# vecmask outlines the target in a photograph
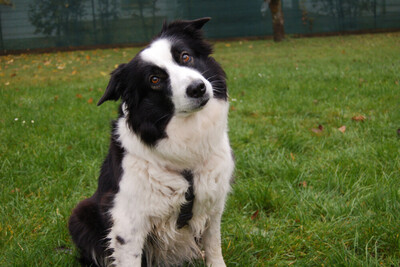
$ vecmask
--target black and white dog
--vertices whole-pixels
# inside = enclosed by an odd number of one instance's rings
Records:
[[[228,138],[227,129],[228,106],[225,73],[217,62],[210,55],[213,49],[203,38],[201,28],[210,18],[204,18],[191,21],[177,21],[164,25],[160,34],[127,64],[122,64],[113,72],[107,88],[98,105],[108,100],[121,100],[118,119],[113,123],[109,152],[102,166],[97,189],[93,196],[80,202],[71,215],[69,222],[69,230],[73,240],[80,252],[82,264],[96,266],[164,266],[178,265],[205,256],[208,266],[225,266],[221,250],[220,223],[234,167],[234,163]]]

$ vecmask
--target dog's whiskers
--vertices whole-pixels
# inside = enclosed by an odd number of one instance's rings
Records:
[[[167,114],[163,116],[158,119],[155,123],[156,124],[163,120],[164,119],[170,116],[171,115]]]

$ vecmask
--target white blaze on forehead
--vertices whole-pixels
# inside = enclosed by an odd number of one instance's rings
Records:
[[[155,65],[161,68],[167,68],[168,63],[169,64],[173,64],[174,62],[171,52],[171,44],[169,40],[165,39],[159,39],[151,44],[150,47],[149,47],[142,51],[140,55],[141,55],[142,60],[146,61]]]

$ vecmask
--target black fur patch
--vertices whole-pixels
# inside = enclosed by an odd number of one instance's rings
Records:
[[[177,228],[180,229],[184,227],[184,226],[189,224],[187,223],[192,219],[193,215],[192,211],[195,195],[194,197],[193,178],[193,173],[189,170],[185,170],[182,172],[182,176],[189,182],[189,187],[185,194],[185,198],[186,202],[181,206],[181,208],[177,221]]]
[[[69,231],[75,244],[80,252],[79,262],[84,266],[96,266],[92,259],[93,250],[99,261],[103,258],[109,257],[112,251],[106,247],[108,242],[107,236],[112,223],[110,218],[107,212],[111,206],[113,199],[119,188],[118,185],[122,171],[121,163],[124,151],[117,140],[115,135],[112,134],[108,155],[104,161],[102,166],[97,189],[93,196],[80,202],[73,211],[68,223]],[[113,133],[115,128],[115,123],[113,123]]]
[[[116,239],[119,244],[124,245],[126,242],[125,241],[122,237],[118,236],[116,236]]]

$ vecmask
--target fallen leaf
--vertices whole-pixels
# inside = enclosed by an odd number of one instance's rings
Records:
[[[293,161],[295,161],[295,158],[293,154],[294,153],[290,153],[290,155]]]
[[[307,186],[307,182],[305,181],[303,181],[299,183],[299,187],[301,187],[306,188]]]
[[[90,55],[86,55],[86,59],[89,60],[91,59]]]
[[[71,74],[73,75],[77,74],[77,71],[75,70],[73,70]]]
[[[44,61],[44,65],[47,66],[51,64],[51,60],[46,60],[48,61]]]
[[[319,134],[317,133],[322,133],[324,129],[325,128],[321,125],[319,125],[318,128],[313,128],[312,130],[313,132]]]
[[[9,76],[12,77],[14,77],[18,74],[14,73],[13,73]]]
[[[257,210],[252,214],[251,219],[254,220],[258,217],[259,211],[260,210]]]
[[[87,100],[88,104],[92,104],[93,102],[93,98],[89,98],[88,102]]]
[[[340,127],[339,126],[338,130],[343,133],[346,131],[346,126],[344,125]]]
[[[77,95],[76,93],[76,98],[81,99],[82,97],[82,95],[78,93]]]
[[[341,51],[342,54],[346,54],[346,51],[344,50]]]
[[[62,70],[64,69],[66,65],[65,64],[61,64],[57,66],[57,69]]]
[[[251,49],[253,48],[253,45],[249,45],[248,48]]]
[[[103,76],[107,76],[107,73],[102,71],[99,73]]]
[[[224,45],[227,47],[231,47],[231,44],[228,43]]]
[[[397,79],[395,82],[396,85],[399,85],[399,81]]]
[[[353,115],[352,120],[356,121],[360,121],[363,122],[366,118],[362,115],[357,115],[359,116],[354,116]]]
[[[20,189],[18,188],[14,188],[16,189],[12,189],[11,192],[11,193],[20,192]]]
[[[59,97],[57,94],[55,97],[54,95],[54,100],[55,102],[58,101]]]

